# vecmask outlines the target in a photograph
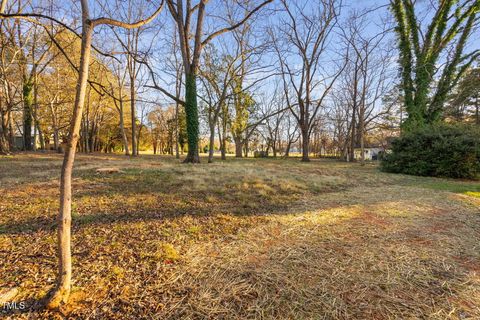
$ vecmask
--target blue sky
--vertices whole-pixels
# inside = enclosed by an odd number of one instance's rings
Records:
[[[173,92],[173,88],[170,84],[174,83],[173,79],[165,72],[165,61],[170,55],[168,43],[173,35],[173,20],[166,8],[153,24],[148,26],[141,39],[140,48],[152,47],[150,57],[152,64],[158,75],[158,82],[164,84],[166,88]],[[342,9],[338,25],[342,25],[348,18],[351,12],[363,12],[368,11],[368,24],[365,30],[366,36],[376,34],[382,29],[385,20],[391,20],[387,0],[382,1],[368,0],[363,1],[345,0],[342,4]],[[117,1],[111,0],[90,0],[91,17],[96,17],[104,15],[122,19],[128,18],[126,14],[122,14],[130,2],[126,0]],[[79,1],[53,0],[52,13],[58,18],[75,27],[79,27],[79,18],[80,14]],[[255,22],[254,28],[255,36],[259,38],[265,37],[265,28],[281,21],[283,13],[278,11],[279,3],[277,2],[262,10]],[[208,33],[225,24],[222,20],[225,16],[224,5],[226,0],[211,0],[207,5],[207,16],[205,20],[205,32]],[[322,59],[327,70],[335,65],[331,62],[338,60],[342,49],[338,28],[331,35],[328,51]],[[105,26],[95,34],[94,43],[99,47],[110,49],[115,43],[115,39]],[[159,1],[130,0],[135,11],[147,4],[146,8],[137,14],[144,19],[157,7]],[[432,13],[429,1],[419,1],[417,13],[420,19],[424,24],[430,20]],[[171,103],[171,100],[156,91],[146,90],[143,99],[166,103]],[[270,78],[255,90],[258,95],[272,90],[274,79]],[[275,56],[272,52],[264,55],[261,62],[267,65],[275,62]],[[291,0],[306,6],[304,10],[312,10],[316,1],[300,0]],[[34,0],[33,5],[34,11],[50,3],[45,0]],[[227,44],[231,41],[231,34],[223,34],[214,43],[223,42]],[[480,44],[476,41],[470,41],[469,49],[479,48]],[[391,31],[389,35],[385,40],[386,44],[395,37]],[[237,19],[242,16],[244,12],[237,12]],[[396,67],[393,59],[392,68]],[[137,19],[133,17],[130,22]],[[477,34],[473,38],[478,37],[478,30]],[[292,60],[293,65],[296,60]]]

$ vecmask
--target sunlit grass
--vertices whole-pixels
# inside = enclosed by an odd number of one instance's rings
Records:
[[[476,192],[480,192],[480,181],[459,181],[447,179],[428,179],[430,180],[422,181],[418,184],[423,187],[435,190],[447,191],[457,193]]]
[[[480,192],[476,192],[468,191],[463,193],[467,194],[466,195],[478,198],[480,198]]]

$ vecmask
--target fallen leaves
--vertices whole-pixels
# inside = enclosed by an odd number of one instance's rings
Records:
[[[218,162],[211,165],[183,166],[168,158],[142,156],[134,161],[118,156],[79,156],[74,184],[73,255],[73,290],[70,304],[62,311],[70,318],[135,319],[144,318],[175,319],[181,318],[268,319],[317,318],[344,319],[430,318],[434,319],[480,317],[480,249],[480,217],[474,196],[420,187],[427,178],[417,178],[380,173],[374,168],[359,168],[354,165],[330,161],[309,163],[299,167],[296,160],[274,161],[262,160],[262,165],[251,159]],[[0,269],[2,289],[19,288],[13,300],[32,301],[41,298],[54,283],[56,268],[55,216],[58,205],[58,168],[62,160],[55,155],[43,155],[41,159],[27,154],[0,160]],[[15,318],[55,318],[58,314],[29,309],[25,314],[14,314]],[[122,168],[122,173],[96,174],[98,166],[105,168]],[[43,168],[44,175],[34,174]],[[446,185],[449,181],[435,179]],[[20,169],[10,164],[14,161]]]

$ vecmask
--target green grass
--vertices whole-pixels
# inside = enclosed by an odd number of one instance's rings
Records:
[[[468,194],[469,193],[480,193],[480,181],[457,181],[449,179],[433,179],[425,181],[419,183],[419,186],[426,188],[435,190],[446,191],[456,193]]]

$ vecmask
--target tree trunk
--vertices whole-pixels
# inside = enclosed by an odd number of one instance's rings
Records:
[[[301,129],[302,137],[302,156],[301,161],[304,162],[308,162],[310,161],[309,154],[309,141],[308,126],[307,129],[305,124],[304,124]]]
[[[167,143],[168,154],[173,155],[174,155],[174,133],[173,131],[169,131],[168,136],[168,145]]]
[[[223,134],[220,129],[220,124],[219,122],[218,131],[219,138],[221,150],[221,160],[226,160],[226,130],[225,126],[222,125],[222,128]]]
[[[54,148],[56,152],[59,152],[59,131],[57,122],[56,113],[54,109],[54,103],[56,99],[56,97],[50,102],[49,106],[50,106],[52,128],[53,132]]]
[[[349,156],[349,160],[350,162],[354,161],[354,153],[356,137],[356,133],[355,131],[356,127],[355,118],[356,109],[355,107],[352,111],[351,128],[350,148]]]
[[[132,150],[132,156],[138,156],[137,151],[136,130],[136,126],[135,105],[135,80],[134,71],[132,71],[130,77],[130,95],[131,117],[131,124],[132,128],[131,128]]]
[[[86,136],[85,121],[83,117],[81,124],[81,129],[79,145],[79,151],[81,152],[85,152],[86,140]]]
[[[10,145],[8,141],[7,132],[7,122],[6,118],[2,112],[0,110],[0,154],[9,154],[10,152]]]
[[[40,145],[40,149],[43,150],[45,150],[46,146],[45,145],[45,139],[43,135],[43,130],[42,132],[41,127],[38,121],[36,120],[35,119],[36,126],[38,133]]]
[[[58,129],[56,128],[54,128],[54,145],[55,151],[59,152],[60,150],[59,142],[59,138]]]
[[[11,113],[12,108],[9,108],[7,112],[7,118],[5,130],[8,128],[8,136],[9,144],[10,148],[8,149],[13,150],[15,147],[14,134],[12,116],[12,111]],[[6,136],[7,136],[6,132],[5,135]]]
[[[124,120],[124,113],[123,102],[122,89],[120,85],[119,96],[120,96],[119,103],[119,124],[122,136],[123,144],[126,157],[130,155],[127,135],[125,131]]]
[[[180,158],[179,145],[179,104],[177,101],[175,109],[175,158],[178,159]]]
[[[139,127],[138,132],[137,138],[136,155],[139,156],[140,143],[141,133],[143,127],[142,123]]]
[[[185,108],[187,129],[188,143],[188,151],[186,159],[185,158],[184,163],[200,163],[198,148],[199,128],[198,112],[197,97],[196,78],[195,74],[191,73],[186,73],[186,95]]]
[[[32,149],[33,151],[37,151],[36,143],[37,139],[37,124],[35,120],[35,117],[33,117],[33,132],[32,145]]]
[[[6,155],[10,154],[10,150],[8,140],[5,138],[2,127],[1,129],[0,127],[0,154]]]
[[[209,146],[208,163],[212,163],[213,162],[214,150],[215,131],[215,123],[213,123],[213,127],[211,124],[210,127],[210,131]]]
[[[120,123],[119,123],[122,136],[124,151],[125,151],[125,155],[128,156],[130,155],[128,143],[127,135],[125,131],[124,124],[123,114],[121,115],[120,116]]]
[[[71,218],[72,190],[71,186],[73,166],[82,118],[89,68],[89,64],[93,29],[88,19],[88,13],[82,0],[82,7],[83,11],[82,20],[82,34],[81,53],[79,75],[77,82],[77,88],[67,146],[61,171],[60,188],[60,209],[57,218],[58,228],[57,232],[58,248],[58,271],[56,285],[48,294],[47,308],[57,308],[63,303],[67,302],[70,295],[72,270],[71,261]]]
[[[285,151],[284,157],[287,157],[285,158],[289,157],[290,147],[291,149],[291,143],[292,143],[290,139],[289,140],[286,146]]]
[[[362,167],[363,166],[365,165],[365,156],[364,141],[364,137],[363,133],[361,133],[360,138],[360,147],[361,157],[360,161]],[[358,129],[363,131],[363,126],[359,126],[361,127]],[[362,123],[363,121],[361,120],[360,122]]]
[[[243,156],[243,145],[241,137],[236,137],[234,138],[235,148],[235,157],[240,158],[244,157]]]
[[[364,144],[364,108],[362,107],[360,111],[359,120],[359,129],[358,127],[359,133],[359,138],[361,153],[361,157],[360,162],[363,167],[365,164]]]
[[[479,108],[480,110],[479,98],[480,97],[476,96],[475,103],[475,115],[476,121],[475,119],[476,125],[480,125],[480,112]]]
[[[41,150],[45,150],[45,142],[42,130],[40,124],[38,120],[38,82],[36,78],[35,77],[34,86],[34,111],[33,115],[34,117],[35,127],[38,132],[39,139],[40,143],[40,146]],[[34,140],[34,146],[36,146],[36,137]]]
[[[226,160],[226,142],[224,138],[223,139],[221,143],[221,160]]]
[[[23,123],[24,145],[24,149],[28,151],[33,150],[32,137],[32,125],[33,119],[32,115],[33,97],[33,82],[29,79],[24,82],[23,87],[23,104],[24,102],[23,111]]]

